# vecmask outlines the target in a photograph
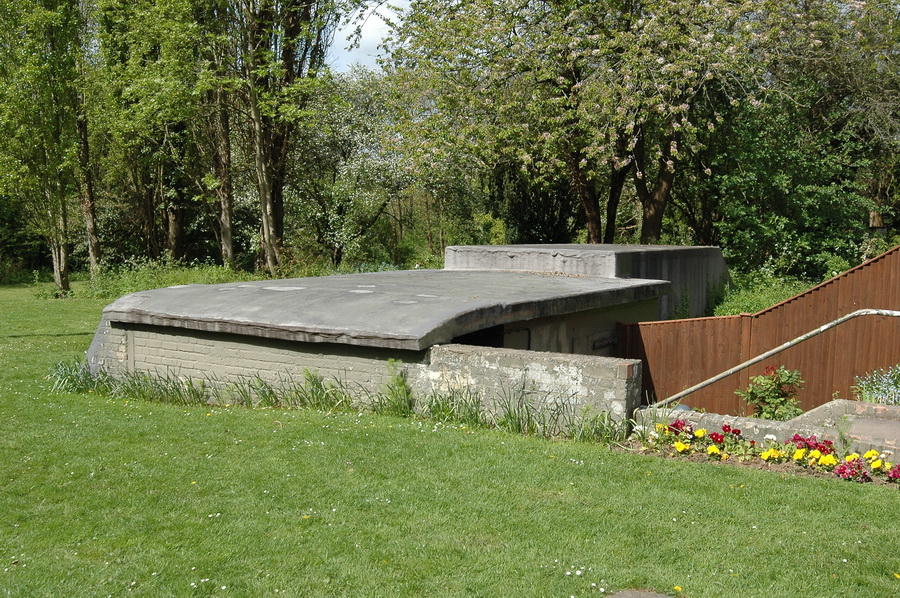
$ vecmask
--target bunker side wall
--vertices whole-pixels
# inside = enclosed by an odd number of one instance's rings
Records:
[[[445,252],[445,270],[502,270],[562,273],[575,276],[662,280],[671,282],[671,289],[660,297],[659,310],[649,319],[656,320],[705,316],[710,306],[710,299],[722,293],[730,277],[721,250],[717,247],[590,245],[541,246],[537,245],[507,245],[503,246],[449,246]]]
[[[617,347],[616,328],[618,322],[638,322],[656,319],[658,308],[658,298],[653,298],[631,303],[575,313],[535,319],[504,325],[504,348],[600,356],[612,356]]]
[[[617,276],[623,278],[634,278],[667,280],[672,283],[669,293],[660,297],[658,319],[700,317],[709,315],[710,301],[722,293],[730,278],[726,264],[719,247],[686,247],[671,251],[635,251],[618,254]]]
[[[174,328],[137,325],[119,326],[109,326],[106,344],[114,345],[97,351],[97,356],[104,359],[96,365],[114,374],[121,371],[172,374],[186,378],[227,383],[258,376],[271,383],[293,381],[301,383],[305,370],[317,372],[324,378],[340,380],[352,386],[360,385],[373,391],[390,379],[389,361],[417,364],[422,361],[425,352],[419,352],[330,344],[294,342],[232,334],[203,332]]]
[[[104,322],[99,329],[89,352],[89,363],[94,373],[103,370],[114,376],[129,372],[143,372],[201,380],[221,385],[257,377],[274,384],[291,381],[300,385],[305,370],[313,371],[327,380],[338,380],[353,389],[376,394],[392,378],[391,360],[404,373],[418,400],[422,402],[429,393],[468,389],[482,398],[485,409],[493,409],[504,399],[523,393],[531,402],[551,400],[573,403],[575,407],[607,412],[626,418],[640,404],[640,361],[584,355],[573,355],[461,345],[439,345],[422,352],[369,348],[344,345],[291,342],[237,335],[138,325],[124,325]]]

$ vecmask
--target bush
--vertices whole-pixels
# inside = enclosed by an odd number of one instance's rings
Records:
[[[802,413],[797,396],[804,383],[798,370],[787,370],[783,365],[776,368],[769,366],[762,375],[752,377],[751,382],[746,391],[736,390],[735,393],[755,408],[756,416],[765,419],[784,421],[792,419]]]

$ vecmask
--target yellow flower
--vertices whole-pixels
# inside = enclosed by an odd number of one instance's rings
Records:
[[[680,592],[682,591],[682,587],[677,585],[673,587],[676,592]]]
[[[707,449],[708,456],[709,455],[720,455],[721,453],[720,449],[715,445],[710,445]]]
[[[698,429],[694,432],[694,436],[699,439],[699,438],[703,438],[706,434],[706,430],[702,428],[699,429]]]
[[[679,453],[683,453],[687,451],[691,448],[690,444],[679,442],[681,441],[677,441],[674,443],[674,447]]]
[[[781,459],[785,457],[785,453],[777,448],[772,447],[762,453],[760,456],[764,461],[768,461],[769,459],[776,460]]]
[[[655,429],[657,433],[663,432],[666,426],[665,425],[660,423],[656,423],[655,425]]]
[[[797,449],[794,453],[792,458],[796,461],[800,461],[804,459],[806,454],[807,449],[803,448],[799,449]]]
[[[879,456],[879,452],[878,451],[873,449],[874,450],[870,450],[864,454],[864,458],[868,460],[871,460],[878,457]]]
[[[883,463],[881,459],[876,459],[870,463],[871,467],[874,470],[880,469],[883,465]]]
[[[831,467],[837,465],[837,459],[831,454],[826,455],[822,456],[818,459],[818,466]]]
[[[859,459],[860,455],[857,453],[853,453],[849,455],[845,458],[846,463],[847,462],[851,462]]]
[[[809,453],[808,458],[811,459],[819,459],[822,455],[820,451],[818,450],[814,450]]]

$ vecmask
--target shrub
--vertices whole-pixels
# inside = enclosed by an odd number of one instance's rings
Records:
[[[756,416],[765,419],[784,421],[794,418],[802,413],[797,396],[804,383],[800,376],[800,372],[795,370],[787,370],[783,365],[776,368],[770,366],[765,369],[764,374],[752,377],[749,385],[746,391],[736,390],[735,393],[755,408]]]

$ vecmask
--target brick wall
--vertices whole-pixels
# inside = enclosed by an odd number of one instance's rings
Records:
[[[640,361],[591,356],[455,345],[439,345],[422,352],[334,344],[293,342],[230,334],[138,325],[111,324],[103,321],[89,351],[89,362],[94,373],[101,369],[115,375],[124,371],[176,376],[224,384],[258,376],[274,384],[289,379],[300,381],[307,369],[327,379],[336,379],[352,387],[359,386],[370,392],[377,392],[391,379],[391,360],[403,371],[417,396],[423,397],[430,392],[445,392],[451,389],[470,389],[483,397],[486,408],[512,393],[525,392],[529,398],[563,400],[618,416],[629,416],[640,402]]]

